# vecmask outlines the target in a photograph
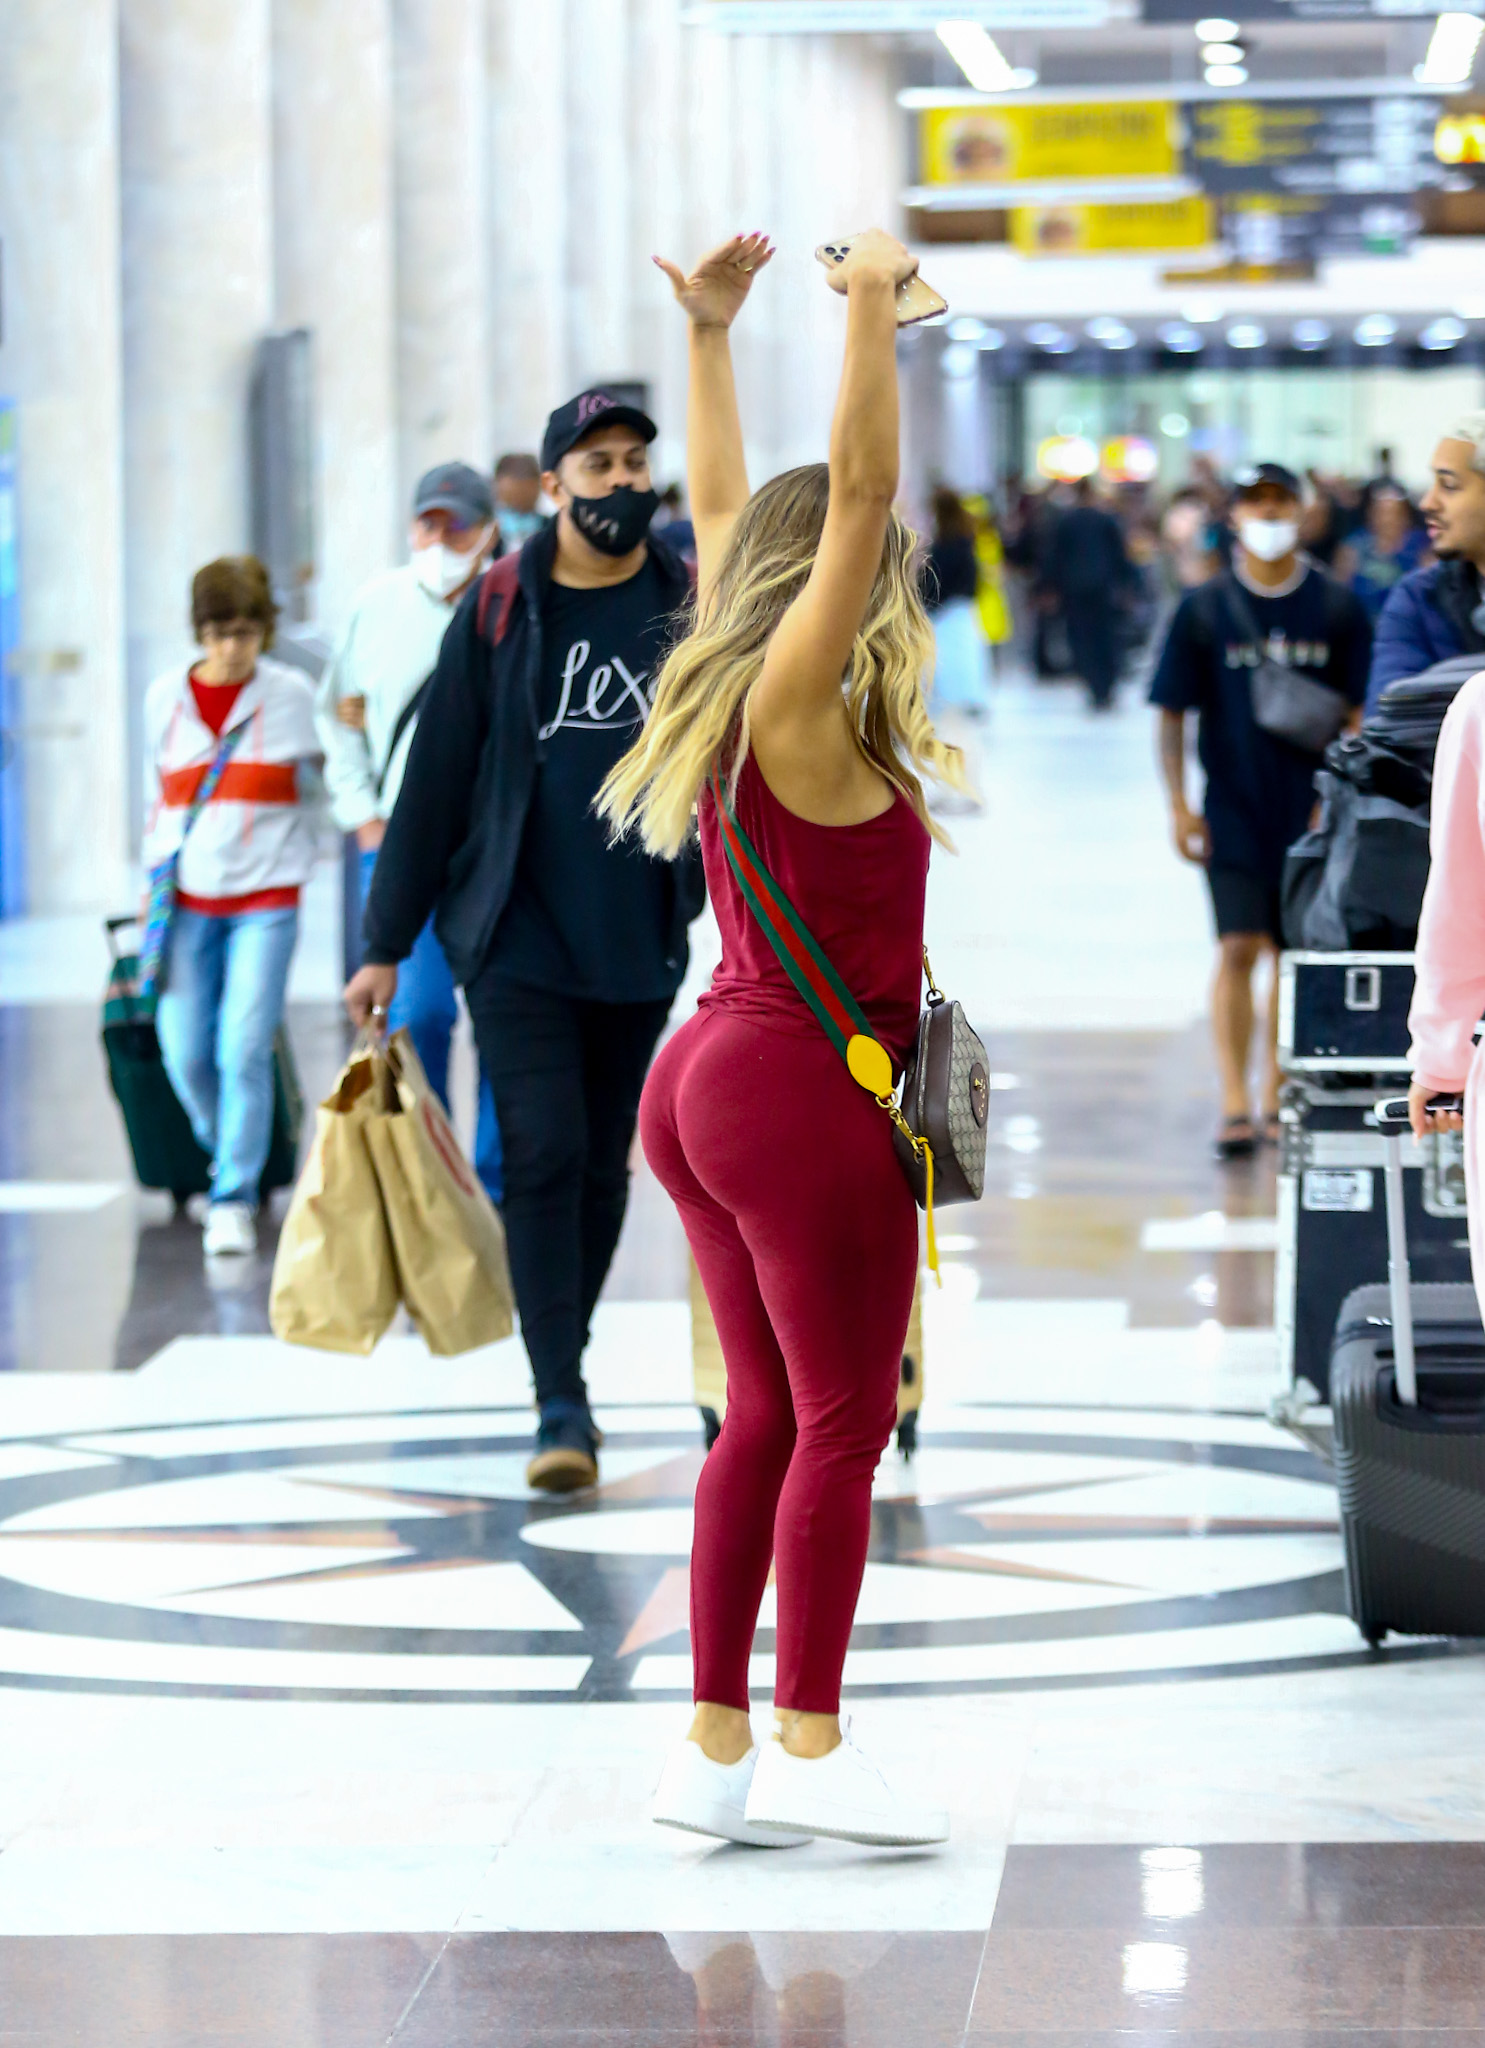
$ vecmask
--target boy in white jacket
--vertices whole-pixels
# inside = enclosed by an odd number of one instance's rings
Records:
[[[192,620],[203,656],[156,679],[145,696],[144,719],[149,785],[144,860],[149,869],[178,854],[176,897],[156,1022],[165,1067],[201,1144],[212,1156],[211,1197],[203,1241],[207,1255],[249,1254],[256,1249],[255,1212],[272,1134],[274,1039],[282,1019],[289,967],[297,937],[299,896],[315,860],[314,767],[319,757],[311,687],[302,673],[265,657],[277,615],[266,570],[254,557],[215,560],[196,574],[192,590]],[[208,803],[196,809],[199,791],[224,744],[231,752]]]

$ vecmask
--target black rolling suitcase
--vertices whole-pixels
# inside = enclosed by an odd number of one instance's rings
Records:
[[[1389,1285],[1358,1288],[1344,1302],[1337,1322],[1330,1387],[1349,1611],[1369,1644],[1378,1644],[1389,1631],[1412,1635],[1485,1636],[1485,1331],[1474,1286],[1449,1284],[1413,1288],[1407,1254],[1400,1139],[1408,1124],[1405,1100],[1377,1105],[1376,1120],[1386,1139],[1385,1187]]]
[[[133,917],[119,917],[104,923],[113,960],[104,1001],[101,1035],[111,1087],[119,1102],[140,1186],[171,1192],[178,1206],[209,1189],[211,1162],[198,1141],[164,1068],[152,1010],[137,994],[138,957],[119,951],[118,933],[138,923]],[[287,1032],[281,1027],[275,1043],[275,1095],[273,1136],[261,1186],[262,1195],[295,1182],[304,1104]]]

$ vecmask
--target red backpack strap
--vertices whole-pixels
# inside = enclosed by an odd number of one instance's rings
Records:
[[[498,558],[484,573],[480,582],[477,603],[477,633],[497,647],[505,636],[519,585],[520,551]],[[489,630],[489,616],[493,607],[495,611],[493,634]]]

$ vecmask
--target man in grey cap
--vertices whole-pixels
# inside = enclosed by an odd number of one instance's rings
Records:
[[[317,717],[326,757],[326,777],[336,824],[359,844],[364,896],[403,777],[414,730],[448,625],[462,597],[485,567],[496,543],[496,509],[489,481],[469,465],[455,462],[437,466],[420,480],[413,498],[409,562],[373,579],[358,594],[340,642],[318,688]],[[455,982],[430,920],[405,961],[389,1024],[408,1027],[429,1080],[446,1103],[450,1040],[456,1017]],[[489,1085],[481,1083],[476,1167],[493,1200],[501,1197],[500,1141]]]

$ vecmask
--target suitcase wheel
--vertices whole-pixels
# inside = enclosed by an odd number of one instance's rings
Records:
[[[180,1215],[185,1213],[190,1192],[177,1189],[170,1190],[175,1215]]]
[[[721,1421],[715,1410],[703,1406],[699,1411],[702,1423],[705,1447],[708,1452],[716,1444],[721,1432]]]
[[[902,1416],[897,1426],[896,1439],[899,1452],[904,1459],[910,1459],[917,1450],[918,1430],[918,1415],[916,1410]]]
[[[1363,1626],[1361,1632],[1365,1641],[1370,1649],[1375,1650],[1379,1649],[1386,1639],[1388,1631],[1386,1627],[1378,1626]]]

